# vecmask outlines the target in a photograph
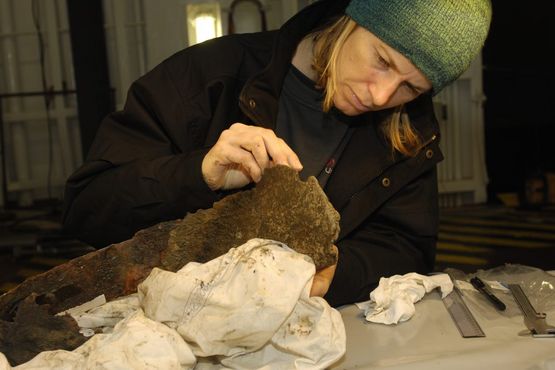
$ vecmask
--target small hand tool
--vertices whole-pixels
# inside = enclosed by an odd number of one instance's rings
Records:
[[[523,291],[519,284],[509,284],[508,286],[523,314],[524,318],[524,323],[529,330],[533,337],[542,338],[555,338],[555,327],[547,324],[546,319],[546,313],[538,313],[531,304],[528,298]]]
[[[493,293],[488,285],[484,283],[481,279],[477,277],[473,277],[470,281],[473,286],[480,292],[494,305],[497,310],[504,311],[506,308],[505,304],[498,298]]]

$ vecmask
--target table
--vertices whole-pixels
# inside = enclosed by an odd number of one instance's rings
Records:
[[[419,369],[432,370],[437,369],[448,370],[476,368],[481,369],[535,369],[555,369],[555,338],[534,338],[530,336],[518,336],[525,328],[522,316],[514,300],[508,295],[503,296],[507,307],[506,311],[500,312],[484,304],[472,304],[480,301],[466,300],[467,304],[485,333],[486,338],[462,338],[441,300],[439,293],[434,291],[424,297],[416,306],[416,313],[411,319],[403,323],[390,326],[366,322],[360,310],[354,304],[339,308],[345,324],[347,336],[347,351],[344,357],[330,369]],[[555,312],[547,312],[547,322],[555,326]]]

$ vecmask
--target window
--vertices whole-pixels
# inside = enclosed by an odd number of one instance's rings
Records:
[[[197,4],[189,4],[186,9],[187,13],[187,26],[189,45],[193,45],[222,35],[222,29],[219,3],[201,3]]]

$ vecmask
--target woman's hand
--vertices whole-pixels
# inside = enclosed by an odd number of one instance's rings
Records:
[[[313,279],[312,288],[311,286],[310,296],[316,296],[323,297],[327,292],[330,286],[334,276],[337,264],[337,261],[336,264],[323,268],[317,271]],[[339,256],[338,250],[335,244],[333,247],[337,256]]]
[[[253,181],[259,182],[265,169],[277,165],[285,165],[299,171],[303,168],[297,156],[289,146],[271,130],[259,127],[235,123],[228,129],[222,132],[217,142],[206,155],[202,163],[202,173],[205,181],[212,190],[240,188]]]

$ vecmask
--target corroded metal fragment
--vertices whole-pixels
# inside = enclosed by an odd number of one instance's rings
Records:
[[[0,296],[0,320],[12,320],[17,311],[18,304],[31,294],[36,293],[44,301],[48,301],[50,313],[57,313],[86,302],[103,293],[109,300],[135,292],[138,284],[149,274],[153,267],[161,265],[160,254],[167,247],[170,230],[175,228],[176,220],[159,224],[137,232],[133,238],[128,240],[79,257],[39,275],[31,277],[12,290]]]
[[[339,215],[330,203],[314,177],[310,177],[306,182],[301,181],[295,171],[287,167],[278,166],[266,171],[260,183],[253,189],[231,195],[214,204],[211,209],[198,211],[189,215],[170,232],[169,247],[162,253],[163,267],[172,270],[178,269],[181,258],[186,255],[188,260],[204,262],[226,253],[230,248],[239,246],[253,238],[265,238],[282,242],[296,251],[310,256],[318,269],[335,263],[337,258],[332,246],[339,233]]]
[[[78,324],[69,316],[54,316],[50,313],[48,303],[40,302],[41,298],[35,294],[31,294],[20,303],[13,321],[0,321],[0,337],[2,344],[1,352],[5,354],[10,364],[20,364],[28,361],[35,357],[39,352],[61,348],[69,350],[73,350],[85,342],[87,338],[80,334]]]

